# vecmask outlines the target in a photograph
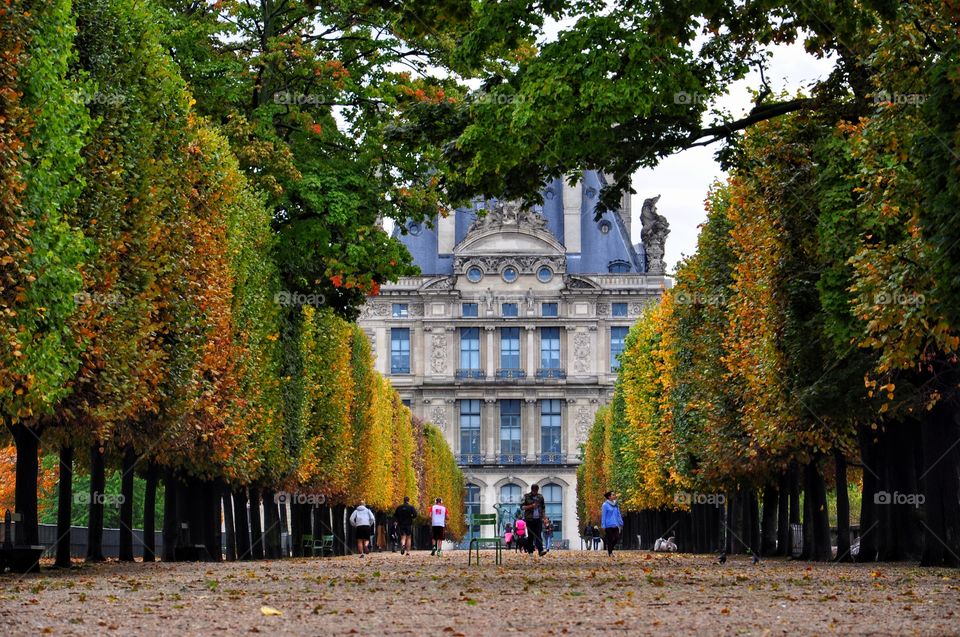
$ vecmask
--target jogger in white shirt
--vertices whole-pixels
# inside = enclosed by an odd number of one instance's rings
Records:
[[[437,497],[434,504],[431,509],[432,536],[434,545],[430,555],[440,554],[441,546],[444,536],[445,525],[449,515],[446,507],[442,505],[442,498]]]

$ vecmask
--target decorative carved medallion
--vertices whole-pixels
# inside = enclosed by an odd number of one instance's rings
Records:
[[[438,406],[433,408],[430,419],[445,435],[447,432],[448,424],[446,416],[446,407]]]
[[[576,373],[584,374],[588,372],[590,368],[591,339],[589,333],[583,332],[579,332],[574,335],[574,369]]]
[[[609,316],[611,309],[610,304],[606,303],[597,303],[596,308],[596,312],[597,316]]]
[[[434,374],[442,374],[446,372],[447,366],[447,337],[445,333],[433,334],[431,340],[432,353],[431,356],[431,368]]]

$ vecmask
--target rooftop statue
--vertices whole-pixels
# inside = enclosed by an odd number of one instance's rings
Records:
[[[657,213],[656,205],[660,198],[660,195],[646,199],[642,205],[641,214],[641,240],[647,259],[647,273],[653,275],[661,275],[665,273],[666,267],[663,258],[665,251],[665,240],[670,231],[667,219],[663,216]]]

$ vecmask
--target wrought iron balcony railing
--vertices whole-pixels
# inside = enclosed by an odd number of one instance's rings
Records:
[[[456,460],[458,465],[478,465],[483,464],[484,458],[483,454],[477,453],[473,454],[457,454]]]
[[[567,454],[550,452],[551,453],[540,453],[537,457],[539,464],[567,464]]]
[[[536,375],[536,379],[566,379],[567,375],[565,369],[561,368],[542,368],[537,370]]]
[[[500,368],[496,370],[496,379],[522,379],[526,378],[526,371],[522,369]]]
[[[463,379],[472,380],[484,380],[486,377],[485,371],[481,369],[457,369],[455,373],[455,378],[459,380]]]
[[[498,455],[499,464],[524,464],[524,455],[519,453],[513,454],[502,454],[502,453]]]

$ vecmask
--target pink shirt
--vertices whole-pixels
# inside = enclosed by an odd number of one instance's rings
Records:
[[[526,533],[526,522],[522,519],[518,519],[515,524],[516,535],[520,536],[524,536]]]

